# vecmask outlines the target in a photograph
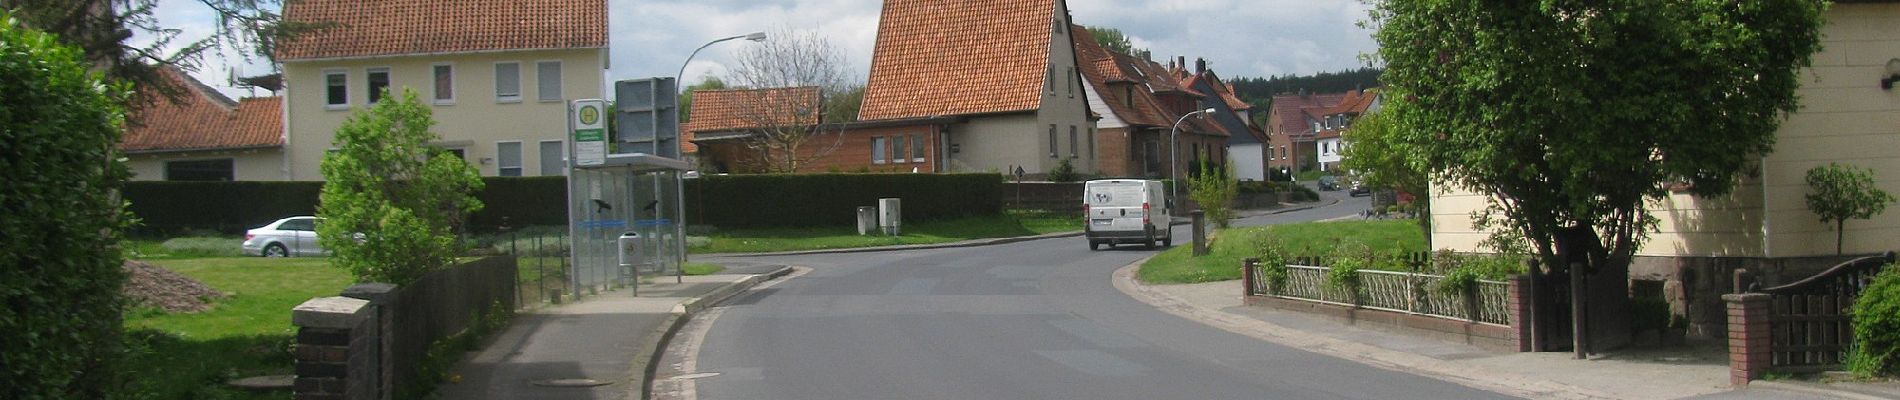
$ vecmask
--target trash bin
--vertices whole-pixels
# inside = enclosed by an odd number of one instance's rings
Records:
[[[868,206],[862,206],[857,208],[857,230],[860,235],[869,235],[878,231],[878,215],[876,207]]]

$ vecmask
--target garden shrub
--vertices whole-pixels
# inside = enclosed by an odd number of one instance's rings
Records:
[[[160,246],[172,256],[195,257],[231,257],[242,256],[242,239],[230,237],[183,237],[165,240]]]
[[[1277,291],[1283,288],[1289,277],[1287,265],[1291,260],[1285,249],[1278,242],[1267,235],[1261,234],[1257,238],[1254,244],[1258,262],[1261,279],[1265,280],[1270,290]]]
[[[1883,267],[1883,271],[1864,290],[1853,306],[1853,326],[1855,345],[1850,351],[1848,366],[1855,374],[1863,377],[1900,375],[1900,264],[1890,264]]]
[[[356,111],[337,129],[333,145],[337,150],[325,156],[319,165],[325,179],[317,214],[325,220],[317,226],[318,237],[333,254],[331,264],[348,269],[359,282],[381,282],[406,286],[428,272],[448,267],[456,256],[463,255],[457,236],[465,215],[480,209],[482,204],[471,195],[484,186],[475,168],[441,148],[427,145],[441,137],[430,130],[434,124],[430,109],[421,105],[414,90],[404,90],[400,96],[385,96],[385,100],[365,110]]]
[[[1231,178],[1231,173],[1227,168],[1217,167],[1204,162],[1197,167],[1199,173],[1188,179],[1189,195],[1200,207],[1208,221],[1223,229],[1230,227],[1233,216],[1232,204],[1237,194],[1237,182]]]
[[[1069,158],[1064,158],[1059,161],[1058,165],[1047,174],[1047,179],[1052,182],[1077,182],[1080,178]]]
[[[115,368],[123,356],[121,290],[125,277],[118,243],[127,219],[124,204],[115,194],[129,174],[118,150],[126,91],[124,86],[104,83],[78,49],[59,45],[53,36],[22,26],[12,15],[0,9],[0,78],[0,152],[0,224],[0,305],[0,375],[0,399],[91,399],[108,397],[121,382]]]

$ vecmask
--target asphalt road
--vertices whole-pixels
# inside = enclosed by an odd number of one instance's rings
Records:
[[[696,350],[669,357],[662,366],[691,358],[694,391],[699,399],[1468,399],[1506,397],[1434,379],[1377,368],[1244,337],[1164,313],[1117,291],[1111,284],[1111,271],[1154,253],[1134,248],[1091,252],[1082,238],[1061,238],[982,247],[761,258],[735,258],[730,261],[779,263],[808,267],[810,272],[734,300],[708,316]],[[1244,225],[1316,220],[1355,215],[1366,208],[1366,198],[1347,198],[1338,205],[1243,220]],[[1175,244],[1191,244],[1188,228],[1177,226]],[[1345,192],[1325,192],[1329,198],[1342,198]]]

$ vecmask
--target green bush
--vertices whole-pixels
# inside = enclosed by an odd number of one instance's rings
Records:
[[[1064,158],[1060,160],[1058,165],[1047,174],[1047,180],[1054,182],[1075,182],[1079,180],[1079,176],[1075,170],[1069,158]]]
[[[319,166],[325,179],[317,214],[325,220],[317,226],[317,236],[332,254],[331,264],[350,270],[359,282],[381,282],[407,286],[428,272],[447,268],[463,252],[456,235],[465,215],[483,207],[472,195],[484,186],[475,168],[441,148],[427,145],[441,138],[431,130],[434,124],[430,109],[422,105],[413,90],[404,90],[400,96],[388,96],[373,107],[353,112],[337,130],[332,145],[337,150],[324,156]]]
[[[851,226],[856,220],[856,208],[860,206],[876,206],[879,198],[901,198],[904,223],[1002,215],[1003,182],[993,174],[825,174],[795,175],[761,174],[704,177],[690,181],[686,190],[687,220],[694,225],[712,225],[723,229],[740,228],[782,228]]]
[[[1900,264],[1889,264],[1864,290],[1853,306],[1853,326],[1855,346],[1851,351],[1848,365],[1854,373],[1863,377],[1900,375]]]
[[[165,240],[160,246],[171,256],[178,257],[229,257],[242,256],[242,239],[226,237],[184,237]]]
[[[121,382],[116,369],[123,357],[121,291],[125,276],[118,242],[127,219],[123,203],[114,195],[129,174],[118,149],[126,90],[122,85],[109,85],[88,70],[93,66],[78,49],[59,45],[53,36],[23,27],[10,13],[0,9],[0,89],[0,186],[0,270],[0,348],[0,399],[103,399]]]
[[[1188,181],[1190,197],[1198,204],[1208,220],[1218,227],[1224,229],[1230,227],[1234,214],[1232,205],[1237,193],[1237,182],[1230,178],[1231,174],[1228,168],[1218,167],[1202,162],[1196,170],[1200,171]]]
[[[1281,244],[1270,236],[1262,234],[1256,236],[1254,246],[1257,256],[1260,274],[1259,278],[1264,280],[1268,285],[1269,290],[1277,291],[1284,287],[1289,277],[1287,265],[1291,259]]]

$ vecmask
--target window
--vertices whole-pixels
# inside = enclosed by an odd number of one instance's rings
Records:
[[[566,165],[563,155],[565,147],[563,141],[558,140],[540,141],[540,175],[545,176],[557,176],[564,175]]]
[[[497,153],[498,175],[501,176],[512,177],[523,176],[522,149],[522,143],[517,141],[512,141],[508,142],[497,142]]]
[[[315,229],[314,219],[300,218],[288,220],[278,225],[277,229],[284,231],[314,231]]]
[[[182,161],[169,161],[164,164],[164,179],[170,181],[234,181],[233,159],[225,158],[221,159]]]
[[[909,161],[908,153],[909,147],[906,140],[906,136],[899,135],[891,137],[893,141],[892,152],[892,162],[897,163],[904,163]]]
[[[433,99],[436,104],[453,104],[455,99],[454,94],[454,79],[453,66],[445,64],[432,65],[433,81]]]
[[[1330,142],[1321,142],[1321,154],[1331,154],[1330,146]]]
[[[886,163],[886,142],[887,138],[883,137],[871,137],[871,160],[873,164],[882,164]]]
[[[1053,86],[1053,82],[1055,79],[1055,71],[1053,66],[1051,66],[1047,69],[1046,86],[1046,92],[1052,94],[1056,92]]]
[[[1058,157],[1059,145],[1057,134],[1057,129],[1056,125],[1050,124],[1048,133],[1049,149],[1049,154],[1052,159]]]
[[[495,63],[495,86],[497,102],[517,102],[521,100],[519,64],[513,62]]]
[[[1124,102],[1127,107],[1134,107],[1133,85],[1128,86],[1124,86]]]
[[[386,93],[390,84],[390,73],[389,68],[384,67],[366,69],[366,75],[368,94],[368,104],[374,104],[381,100]]]
[[[1069,128],[1070,150],[1070,158],[1077,158],[1079,150],[1078,134],[1077,127],[1072,124]]]
[[[926,144],[919,135],[911,135],[910,139],[912,148],[911,155],[913,157],[912,161],[917,162],[925,162]]]
[[[1069,67],[1064,78],[1067,89],[1068,97],[1073,98],[1075,94],[1075,90],[1076,82],[1075,78],[1076,76],[1074,67]]]
[[[334,109],[347,108],[348,104],[347,85],[347,72],[339,71],[325,71],[326,93],[326,107]]]
[[[1088,131],[1087,141],[1088,145],[1090,159],[1096,159],[1096,129],[1092,126]]]
[[[443,150],[458,159],[466,161],[466,150],[462,148],[452,148]]]
[[[563,101],[561,61],[542,61],[536,63],[538,100],[544,102],[556,102]]]

